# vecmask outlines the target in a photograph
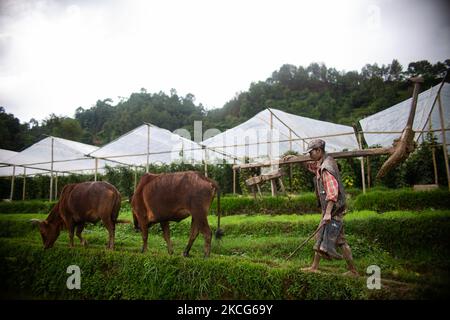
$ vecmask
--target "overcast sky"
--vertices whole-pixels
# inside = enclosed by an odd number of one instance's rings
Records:
[[[427,59],[432,63],[450,58],[450,29],[449,8],[445,1],[399,0],[368,1],[232,0],[198,0],[54,1],[0,0],[0,105],[24,122],[34,118],[41,121],[52,113],[73,117],[77,107],[89,108],[99,100],[110,98],[117,102],[119,97],[127,97],[143,88],[152,93],[176,89],[179,95],[191,94],[208,109],[221,107],[237,93],[248,89],[251,82],[264,81],[284,63],[307,66],[312,62],[322,62],[341,71],[360,70],[367,63],[389,64],[396,57],[405,68],[409,62]]]

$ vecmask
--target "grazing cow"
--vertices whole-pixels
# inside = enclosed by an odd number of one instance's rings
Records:
[[[147,251],[148,228],[155,223],[160,223],[163,233],[164,238],[167,244],[169,254],[173,254],[173,248],[170,236],[169,221],[174,221],[178,222],[191,215],[192,217],[190,236],[187,246],[184,251],[183,255],[188,256],[191,247],[199,232],[203,234],[205,241],[204,253],[206,258],[210,255],[212,233],[207,218],[208,212],[211,204],[216,193],[218,198],[218,229],[216,232],[216,237],[221,237],[220,222],[220,191],[218,185],[215,181],[204,176],[200,173],[191,171],[183,172],[161,174],[145,174],[140,180],[132,199],[132,208],[134,220],[137,221],[142,234],[143,242],[142,252]]]
[[[59,200],[52,209],[46,220],[42,221],[35,219],[31,222],[38,224],[45,249],[51,248],[58,237],[61,229],[65,226],[69,232],[70,242],[70,247],[74,246],[73,240],[75,227],[77,228],[76,234],[82,245],[87,245],[86,240],[82,238],[81,234],[86,222],[97,222],[101,219],[109,234],[109,239],[108,248],[113,250],[114,246],[115,224],[116,224],[121,204],[121,196],[117,189],[112,185],[106,182],[84,182],[82,183],[68,184],[63,189]]]

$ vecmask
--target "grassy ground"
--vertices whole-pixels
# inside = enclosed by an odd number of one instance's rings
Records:
[[[364,292],[364,298],[402,299],[448,297],[449,274],[448,245],[448,234],[450,222],[450,210],[426,210],[419,212],[400,211],[381,214],[370,211],[350,212],[345,219],[346,237],[353,251],[356,266],[361,276],[360,281],[364,282],[367,276],[366,271],[368,266],[377,264],[381,269],[383,291],[372,290]],[[195,261],[195,264],[226,264],[244,266],[260,266],[272,273],[295,272],[302,274],[300,268],[308,266],[311,262],[313,254],[313,239],[290,260],[285,259],[317,226],[320,216],[316,214],[309,215],[239,215],[222,217],[221,226],[226,233],[222,240],[213,239],[211,257],[207,262],[203,258],[203,237],[199,235],[191,250],[191,257],[186,261]],[[187,243],[190,225],[190,218],[178,223],[171,223],[171,236],[174,246],[174,256],[169,256],[159,225],[153,226],[150,231],[149,240],[149,252],[140,254],[142,242],[141,235],[133,230],[132,224],[118,224],[116,230],[116,255],[133,259],[149,259],[184,264],[185,259],[180,257]],[[0,247],[11,256],[12,248],[31,248],[36,252],[42,245],[39,233],[28,221],[32,218],[45,219],[47,214],[0,214]],[[99,223],[95,225],[88,225],[82,234],[88,241],[88,248],[82,248],[76,238],[76,248],[68,250],[68,233],[63,231],[51,251],[66,254],[98,255],[100,251],[106,254],[107,230]],[[345,261],[321,261],[321,274],[340,274],[346,271]],[[217,216],[209,216],[209,222],[214,232],[217,226]],[[120,219],[132,221],[130,211],[121,213]],[[304,295],[285,295],[274,298],[298,298]],[[202,298],[196,293],[192,293],[189,298]],[[241,298],[252,298],[256,296],[242,294]],[[155,294],[143,297],[155,297]],[[290,292],[289,288],[282,292]]]

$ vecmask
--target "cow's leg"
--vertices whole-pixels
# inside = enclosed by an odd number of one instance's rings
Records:
[[[85,226],[85,223],[81,223],[77,225],[77,228],[76,235],[80,240],[81,245],[86,246],[87,244],[87,243],[86,239],[83,239],[81,233],[82,235],[82,232]]]
[[[209,257],[211,249],[211,246],[212,232],[208,223],[207,219],[205,217],[205,219],[200,225],[200,232],[203,234],[205,243],[204,246],[204,254],[205,258]]]
[[[190,249],[199,232],[199,229],[197,223],[192,218],[191,226],[190,235],[187,246],[186,247],[183,253],[183,254],[186,258],[189,254]]]
[[[74,225],[73,221],[69,221],[67,227],[68,227],[69,235],[69,245],[72,249],[74,246],[74,239],[75,223]]]
[[[140,230],[140,229],[139,225],[138,220],[134,214],[132,215],[133,219],[134,228],[135,232],[139,232]]]
[[[160,224],[163,231],[163,235],[165,240],[167,244],[168,250],[168,252],[171,256],[173,253],[173,247],[172,243],[170,239],[170,231],[169,222],[167,221],[165,222],[161,222]]]
[[[144,223],[143,221],[139,221],[139,225],[141,230],[142,238],[143,240],[142,253],[146,252],[148,248],[148,242],[147,244],[148,238],[148,230],[149,226],[148,223]]]
[[[108,249],[113,250],[114,250],[115,244],[115,223],[113,222],[112,221],[109,227],[108,226],[109,240],[108,245]]]
[[[108,249],[114,250],[115,242],[115,222],[110,218],[105,218],[107,219],[102,219],[102,221],[104,225],[108,231],[108,235],[109,235],[108,239],[108,243],[107,248]]]

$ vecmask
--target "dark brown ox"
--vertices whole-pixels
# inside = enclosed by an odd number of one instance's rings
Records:
[[[77,229],[76,234],[83,246],[87,245],[86,240],[82,238],[81,234],[87,222],[96,222],[101,220],[108,231],[109,235],[109,242],[107,248],[114,249],[115,224],[116,224],[121,204],[121,196],[117,189],[112,185],[106,182],[82,182],[84,183],[69,184],[64,187],[61,193],[60,199],[52,209],[46,220],[42,221],[36,220],[32,221],[38,224],[45,249],[51,248],[58,237],[62,228],[66,227],[69,232],[69,243],[71,248],[75,245],[73,240],[75,228]]]
[[[200,173],[191,171],[183,172],[161,174],[146,174],[142,177],[132,198],[132,208],[134,221],[137,221],[142,234],[143,242],[142,252],[147,251],[148,228],[154,224],[160,223],[163,233],[164,238],[167,244],[169,254],[173,254],[173,247],[170,237],[169,221],[174,221],[178,222],[186,218],[190,215],[192,216],[191,228],[189,240],[183,254],[184,256],[188,256],[191,247],[199,232],[203,234],[205,242],[204,249],[205,258],[210,255],[212,233],[207,218],[208,212],[216,192],[218,199],[218,228],[216,232],[217,237],[221,235],[220,226],[220,191],[218,185],[215,181],[204,176]]]

